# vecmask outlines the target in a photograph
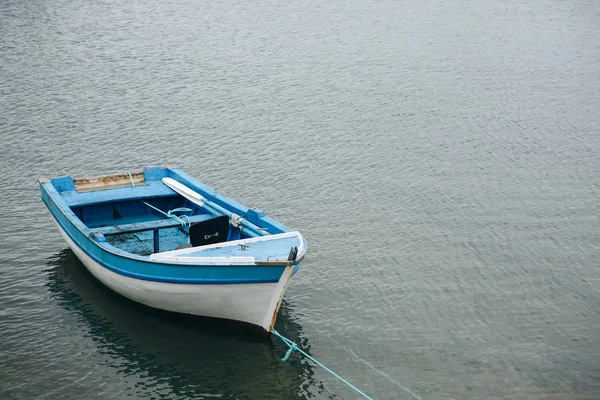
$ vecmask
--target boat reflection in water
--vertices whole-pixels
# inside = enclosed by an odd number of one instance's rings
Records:
[[[53,298],[65,309],[82,316],[84,329],[82,338],[91,336],[99,352],[110,357],[116,370],[125,377],[147,377],[135,380],[134,395],[146,394],[152,389],[143,387],[145,381],[151,382],[154,388],[167,386],[171,398],[208,398],[297,399],[301,396],[314,397],[315,391],[320,393],[322,386],[313,380],[313,367],[294,356],[284,364],[280,360],[287,348],[277,340],[252,331],[242,325],[225,321],[165,312],[140,305],[111,291],[94,279],[71,251],[66,249],[59,252],[48,261],[48,285]],[[277,327],[289,337],[302,338],[302,328],[290,318],[288,305],[284,302],[281,308]],[[108,383],[118,381],[120,378],[110,377]],[[306,341],[301,339],[299,344],[304,345]]]

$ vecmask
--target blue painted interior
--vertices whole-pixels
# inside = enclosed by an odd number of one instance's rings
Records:
[[[150,186],[139,186],[131,190],[142,192],[135,195],[123,196],[127,200],[119,201],[111,200],[99,202],[98,198],[85,197],[89,200],[87,204],[70,207],[76,216],[89,228],[98,233],[106,235],[115,230],[126,231],[128,226],[130,231],[142,228],[150,229],[145,232],[131,232],[109,237],[106,241],[116,247],[130,253],[141,255],[147,255],[153,253],[153,246],[148,246],[148,235],[152,240],[153,234],[152,228],[162,226],[165,220],[173,221],[146,205],[143,201],[165,212],[189,205],[188,201],[177,195],[172,193],[167,197],[162,196],[163,191],[158,188],[159,196],[154,198],[146,189]],[[164,229],[164,232],[160,232],[160,250],[164,251],[174,249],[178,246],[187,243],[187,237],[184,232],[177,229]],[[117,192],[121,193],[129,189],[120,189],[106,190],[95,192],[81,193],[86,196],[98,192],[98,197],[104,199],[112,199],[114,195],[108,192]],[[210,217],[199,207],[190,207],[193,211],[185,215]],[[71,191],[62,193],[68,204],[73,204],[68,201],[76,197]],[[82,204],[81,200],[74,204]]]
[[[214,202],[274,234],[290,231],[290,229],[268,217],[262,211],[248,208],[219,194],[211,188],[177,169],[150,167],[144,171],[145,184],[133,187],[102,190],[80,193],[76,191],[73,179],[69,177],[56,178],[40,184],[42,198],[57,222],[65,232],[88,256],[107,268],[124,275],[141,279],[180,283],[232,283],[277,282],[284,268],[280,266],[203,266],[166,264],[149,260],[148,255],[154,252],[155,229],[158,235],[161,252],[172,250],[188,241],[185,230],[164,221],[168,218],[142,203],[148,203],[164,212],[182,207],[190,208],[191,212],[185,213],[195,219],[208,218],[207,212],[180,196],[161,182],[162,177],[170,177],[180,182]],[[251,251],[245,250],[243,254],[237,254],[235,250],[210,251],[210,256],[229,255],[255,256],[257,260],[267,260],[282,259],[293,245],[299,246],[298,240],[292,239],[272,241],[272,245],[252,246]],[[244,238],[237,229],[232,229],[228,241]],[[122,231],[128,229],[132,232],[114,234],[115,230]],[[149,228],[143,232],[135,231],[142,228]]]

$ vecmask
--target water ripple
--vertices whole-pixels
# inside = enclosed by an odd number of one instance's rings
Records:
[[[289,288],[277,329],[375,398],[412,398],[395,384],[348,354],[347,348],[424,398],[596,398],[600,396],[599,339],[600,180],[598,7],[594,1],[453,4],[446,2],[331,2],[221,1],[201,5],[192,1],[7,2],[0,3],[0,130],[3,174],[0,273],[0,398],[63,398],[346,398],[349,394],[336,381],[298,359],[279,363],[284,347],[233,328],[201,320],[180,319],[137,306],[111,293],[90,277],[66,247],[39,198],[36,178],[120,172],[146,165],[175,164],[244,204],[257,207],[306,234],[310,249],[303,269]]]

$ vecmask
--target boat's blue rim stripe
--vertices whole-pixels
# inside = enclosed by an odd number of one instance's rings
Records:
[[[276,283],[280,280],[248,280],[250,279],[242,280],[200,280],[176,278],[171,278],[151,277],[146,275],[133,273],[121,270],[103,262],[85,249],[79,246],[68,230],[51,212],[52,216],[61,228],[78,248],[94,261],[105,268],[120,275],[142,280],[168,283],[183,284],[239,284],[262,283]],[[194,268],[192,265],[190,268]]]

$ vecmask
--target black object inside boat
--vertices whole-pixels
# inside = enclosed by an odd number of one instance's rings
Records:
[[[230,228],[229,221],[229,217],[225,215],[221,215],[210,219],[192,224],[189,229],[190,243],[192,247],[218,243],[226,241],[228,237]]]

